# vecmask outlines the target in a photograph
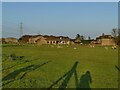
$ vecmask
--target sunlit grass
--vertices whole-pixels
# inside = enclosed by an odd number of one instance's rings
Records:
[[[3,87],[37,87],[41,88],[45,87],[46,88],[48,87],[60,77],[68,71],[69,71],[76,61],[80,61],[79,62],[77,69],[78,78],[79,80],[81,76],[87,72],[85,71],[90,71],[91,75],[93,81],[91,85],[90,84],[91,88],[117,88],[118,82],[117,83],[118,77],[117,70],[115,67],[115,65],[117,65],[118,56],[118,52],[117,48],[116,50],[111,49],[109,46],[107,51],[104,47],[98,46],[94,48],[90,48],[89,46],[84,46],[76,45],[68,46],[68,47],[65,45],[61,46],[64,48],[57,48],[57,46],[52,47],[49,45],[41,45],[43,46],[31,45],[20,46],[15,45],[11,46],[12,45],[3,45],[3,50],[2,52],[3,56],[2,61],[3,59],[3,69],[3,78],[8,75],[8,74],[20,69],[26,67],[30,65],[39,65],[45,62],[50,61],[49,63],[38,68],[29,72],[21,79],[19,79],[22,75],[25,72],[21,72],[18,76],[17,74],[16,78],[13,80],[14,81],[4,85]],[[10,60],[10,58],[6,58],[6,56],[13,54],[13,53],[18,56],[24,56],[26,57],[22,60]],[[75,82],[74,77],[72,77],[69,82],[68,85],[68,87],[75,87]],[[2,82],[4,83],[8,82],[7,80],[5,81]],[[74,49],[75,46],[78,49]],[[57,87],[59,84],[55,86]]]

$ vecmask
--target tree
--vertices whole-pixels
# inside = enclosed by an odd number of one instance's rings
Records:
[[[118,35],[117,39],[118,41],[118,45],[120,45],[120,29],[118,29]]]
[[[81,35],[81,40],[85,40],[85,36]]]
[[[81,40],[81,38],[79,34],[77,34],[75,39],[77,39]]]
[[[88,40],[91,40],[91,38],[92,37],[88,36]]]
[[[103,36],[106,34],[102,33],[102,37]]]
[[[77,34],[74,42],[78,44],[80,44],[81,40],[81,36],[78,34]]]
[[[78,34],[77,34],[75,39],[78,40],[85,40],[85,36],[81,35],[81,36]]]
[[[118,30],[116,29],[112,29],[112,35],[115,39],[116,38],[118,34]]]
[[[117,43],[117,39],[118,33],[118,29],[114,29],[116,28],[112,29],[112,33],[111,33],[114,39],[116,45]]]

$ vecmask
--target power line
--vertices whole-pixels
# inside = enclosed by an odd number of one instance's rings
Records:
[[[20,37],[24,36],[23,35],[23,23],[21,21],[20,26]]]

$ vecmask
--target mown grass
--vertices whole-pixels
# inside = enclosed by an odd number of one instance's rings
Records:
[[[91,88],[117,88],[118,86],[118,72],[115,66],[118,62],[118,50],[116,49],[114,50],[110,48],[109,46],[107,51],[104,47],[98,46],[94,48],[90,48],[89,46],[72,45],[67,47],[66,45],[61,46],[64,48],[57,48],[57,46],[52,47],[49,45],[43,45],[39,46],[35,45],[23,45],[25,46],[19,45],[3,45],[2,52],[2,61],[3,73],[2,71],[3,78],[4,78],[8,75],[9,79],[5,79],[3,81],[3,87],[7,87],[12,88],[10,87],[23,88],[31,87],[34,88],[47,88],[59,78],[72,68],[72,67],[77,60],[79,63],[77,69],[78,79],[80,79],[82,75],[86,73],[86,71],[90,71],[92,79],[92,83],[90,85]],[[20,69],[24,68],[31,65],[40,65],[46,62],[48,61],[52,61],[36,69],[27,71],[27,70],[20,71]],[[24,56],[25,58],[21,60],[12,60],[9,58],[8,57],[13,53],[17,56]],[[68,87],[71,88],[75,88],[75,82],[74,75],[73,75],[70,80],[68,84]],[[10,73],[16,72],[18,71],[20,72],[14,76],[16,77],[12,78],[10,77],[12,77]],[[61,82],[54,86],[55,87],[59,87],[59,86]],[[78,49],[74,49],[75,46]],[[27,72],[26,74],[24,73]]]

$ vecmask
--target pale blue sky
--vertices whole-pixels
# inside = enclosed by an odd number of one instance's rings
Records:
[[[0,37],[2,37],[2,3],[0,1]]]
[[[3,15],[2,20],[3,18],[3,37],[19,37],[20,33],[19,26],[19,24],[22,20],[24,29],[24,34],[39,34],[37,33],[52,35],[64,35],[73,38],[79,33],[81,35],[90,36],[94,38],[99,35],[103,33],[110,34],[112,29],[118,27],[118,3],[116,2],[110,2],[112,3],[107,2],[99,3],[95,2],[87,3],[80,2],[72,3],[74,2],[55,3],[51,2],[51,3],[46,2],[46,3],[39,2],[39,3],[35,2],[29,3],[31,2],[25,3],[15,3],[10,2],[12,3],[3,3],[2,9],[3,11]]]
[[[119,2],[119,0],[0,0],[3,2]]]

